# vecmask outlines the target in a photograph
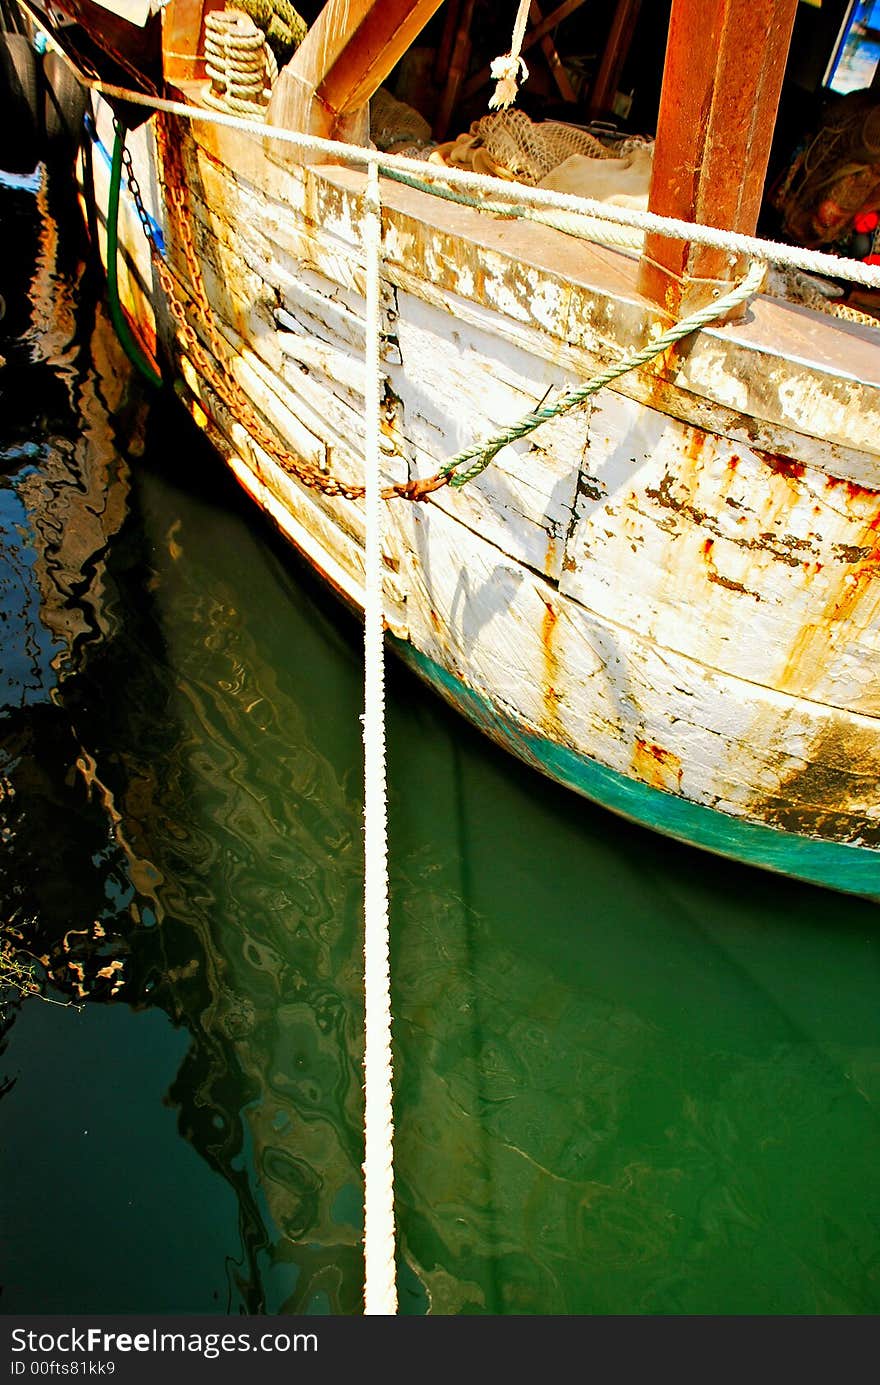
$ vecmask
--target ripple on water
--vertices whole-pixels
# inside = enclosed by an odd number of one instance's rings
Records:
[[[0,185],[0,213],[8,238],[2,341],[0,470],[0,825],[7,854],[1,884],[9,940],[36,964],[51,998],[85,1007],[11,1006],[5,1052],[13,1150],[0,1182],[17,1268],[6,1277],[5,1311],[185,1310],[358,1313],[361,1301],[362,1021],[360,636],[262,525],[173,406],[144,408],[82,268],[82,246],[40,180]],[[875,1313],[880,1305],[880,1200],[874,1170],[880,1088],[880,948],[875,907],[746,872],[652,838],[559,792],[502,757],[401,673],[391,670],[389,712],[397,1201],[402,1311],[446,1313]],[[61,1203],[91,1209],[76,1257],[47,1255]]]

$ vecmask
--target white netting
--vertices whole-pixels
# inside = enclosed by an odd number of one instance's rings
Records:
[[[638,137],[620,138],[615,132],[602,129],[602,138],[594,131],[556,121],[534,122],[524,113],[514,109],[483,117],[472,124],[469,132],[432,149],[429,162],[466,169],[512,181],[634,208],[647,208],[654,142]]]
[[[370,135],[375,147],[384,152],[405,153],[418,152],[431,142],[431,127],[428,121],[413,107],[397,99],[385,87],[380,87],[370,100]]]
[[[646,143],[616,157],[604,157],[600,159],[573,153],[537,183],[539,187],[593,199],[614,205],[647,209],[653,158],[653,144]]]
[[[487,115],[473,122],[468,133],[437,147],[431,160],[513,179],[531,186],[539,185],[546,176],[573,155],[594,159],[614,159],[618,152],[587,130],[558,121],[533,122],[525,113],[516,108]]]
[[[794,268],[781,266],[770,268],[764,290],[769,296],[783,299],[844,320],[874,327],[880,326],[876,316],[840,300],[846,291],[836,284]]]

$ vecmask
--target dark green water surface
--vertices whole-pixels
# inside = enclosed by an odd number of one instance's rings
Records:
[[[0,1167],[1,1311],[359,1312],[361,1301],[361,635],[250,506],[173,404],[142,405],[82,269],[80,241],[36,185],[0,187],[3,318],[0,329],[0,801],[2,926],[46,978],[45,996],[7,1007]],[[880,916],[875,906],[737,868],[638,831],[541,780],[496,751],[396,666],[389,671],[389,756],[400,1290],[404,1313],[873,1314],[880,1311]]]

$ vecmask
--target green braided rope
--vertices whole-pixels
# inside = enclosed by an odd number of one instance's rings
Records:
[[[589,213],[585,214],[511,203],[491,201],[461,192],[438,183],[429,183],[384,164],[379,166],[383,175],[412,188],[444,199],[507,219],[523,219],[547,226],[575,238],[631,251],[637,246],[634,238],[641,234],[634,228],[620,225],[610,220],[601,223],[601,231],[596,228],[597,215]],[[589,226],[579,225],[577,219],[582,216],[591,222]]]
[[[610,366],[580,387],[566,391],[554,402],[529,413],[488,440],[473,445],[459,452],[440,468],[440,475],[449,477],[449,484],[454,488],[460,488],[482,473],[503,447],[527,435],[542,424],[575,408],[612,381],[654,359],[683,338],[723,316],[746,301],[759,291],[766,271],[766,265],[756,260],[751,265],[744,279],[728,293],[678,322],[637,352]],[[461,473],[456,469],[469,462],[474,463]]]
[[[380,162],[381,175],[417,190],[428,193],[456,203],[508,218],[527,218],[533,209],[518,204],[488,201],[437,183],[429,183],[389,165]]]

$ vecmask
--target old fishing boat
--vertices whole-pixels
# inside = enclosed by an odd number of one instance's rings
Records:
[[[377,329],[385,505],[384,602],[390,643],[432,686],[494,739],[552,778],[629,818],[699,847],[840,890],[880,897],[880,354],[864,251],[840,259],[837,281],[805,279],[814,305],[762,291],[747,253],[763,201],[775,117],[791,48],[802,69],[816,46],[791,46],[792,28],[841,18],[791,0],[673,0],[653,143],[571,121],[542,122],[506,109],[466,124],[466,99],[483,89],[472,1],[332,0],[304,22],[281,0],[247,15],[209,0],[172,0],[156,13],[146,0],[23,2],[92,89],[92,139],[83,152],[83,185],[132,347],[157,361],[248,492],[333,587],[358,608],[364,601],[363,443],[368,335]],[[802,225],[800,269],[814,268],[808,249],[831,243],[829,205],[847,229],[880,204],[880,107],[865,92],[837,133],[848,158],[807,187],[824,146],[808,145],[788,171],[800,190],[787,224]],[[541,53],[562,97],[571,98],[577,63],[562,64],[554,39],[578,2],[545,14],[532,2],[496,75],[513,88],[524,51]],[[625,109],[620,79],[640,16],[637,2],[617,0],[591,88],[593,110]],[[381,202],[380,321],[368,323],[365,230]],[[825,311],[847,275],[861,269],[870,313]],[[490,4],[495,52],[504,49],[515,7]],[[581,388],[619,361],[627,367],[602,388]],[[296,29],[286,50],[271,40],[283,24]],[[540,141],[557,149],[548,175]],[[600,201],[615,223],[595,221]],[[698,224],[720,230],[709,245]]]

